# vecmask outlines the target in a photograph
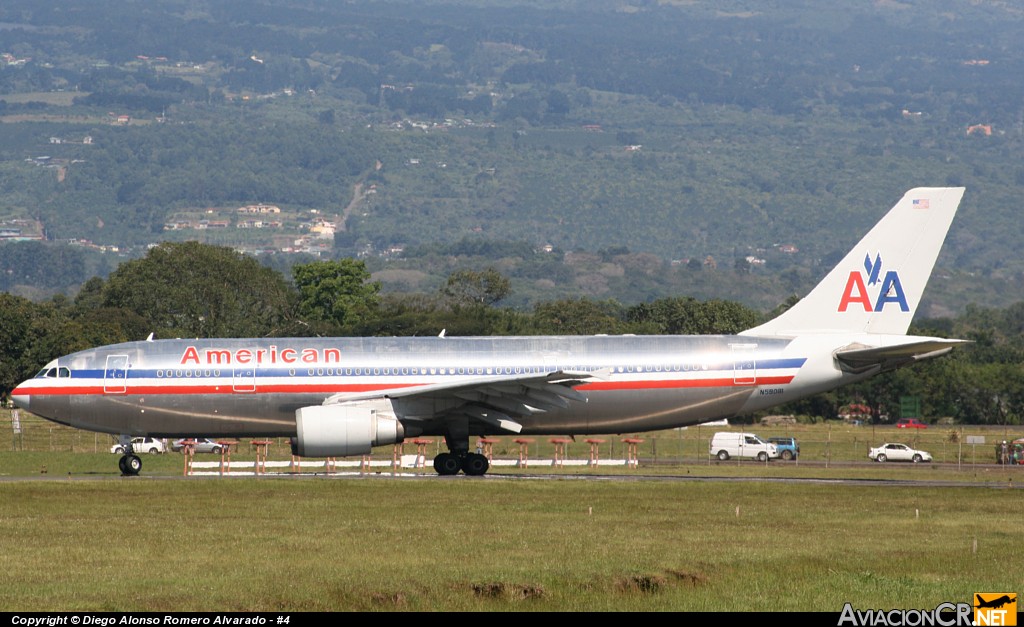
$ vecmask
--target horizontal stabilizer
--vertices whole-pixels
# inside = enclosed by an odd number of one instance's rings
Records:
[[[966,340],[948,339],[926,339],[921,341],[884,347],[874,347],[852,346],[835,351],[835,357],[844,371],[857,374],[876,369],[880,372],[894,369],[916,362],[941,356],[949,352],[953,347],[967,342]]]

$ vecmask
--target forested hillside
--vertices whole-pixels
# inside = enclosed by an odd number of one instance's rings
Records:
[[[451,272],[493,265],[512,280],[512,304],[524,308],[552,298],[583,297],[637,303],[668,296],[733,299],[764,311],[805,290],[911,186],[965,185],[968,190],[928,294],[927,313],[938,316],[963,312],[970,302],[1004,307],[1016,301],[1024,286],[1024,262],[1016,252],[1024,228],[1016,215],[1024,174],[1022,15],[1007,3],[948,0],[927,4],[877,3],[829,7],[805,0],[766,4],[740,0],[725,3],[454,0],[377,2],[154,0],[150,2],[11,0],[0,6],[0,207],[0,288],[38,299],[60,291],[73,293],[93,274],[102,275],[161,241],[198,240],[245,250],[281,270],[312,258],[361,257],[389,293],[434,291]],[[17,241],[40,238],[72,250],[48,264]],[[65,268],[76,257],[82,270]]]

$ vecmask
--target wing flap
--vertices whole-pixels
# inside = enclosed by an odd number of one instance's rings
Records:
[[[509,416],[499,412],[475,406],[468,406],[460,410],[466,415],[506,431],[517,433],[522,432],[522,425],[512,420]]]

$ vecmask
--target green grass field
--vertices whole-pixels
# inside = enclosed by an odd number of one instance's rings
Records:
[[[416,469],[343,476],[184,477],[181,454],[145,455],[142,477],[119,478],[109,436],[86,433],[23,417],[21,438],[0,454],[0,611],[764,611],[840,611],[847,601],[855,608],[933,608],[943,602],[970,602],[973,592],[1020,592],[1024,502],[1017,487],[1024,482],[1024,467],[993,467],[986,444],[983,463],[972,463],[970,449],[949,441],[952,429],[930,429],[915,436],[942,464],[862,464],[869,443],[893,440],[894,428],[842,428],[824,425],[752,430],[767,436],[783,430],[799,437],[805,459],[797,463],[716,462],[706,459],[706,441],[717,427],[644,435],[640,468],[538,465],[551,451],[546,439],[539,437],[530,452],[538,467],[496,467],[487,478],[438,478]],[[519,454],[511,441],[495,445],[495,456]],[[588,444],[570,444],[570,458],[587,457]],[[271,460],[288,456],[282,440],[271,446]],[[621,441],[608,437],[607,455],[622,455]],[[248,447],[242,445],[232,459],[252,461]],[[390,446],[374,455],[381,460],[391,455]]]
[[[859,608],[932,608],[943,601],[966,602],[975,591],[1020,591],[1022,501],[1019,492],[1002,488],[859,486],[741,482],[608,481],[487,479],[416,480],[377,477],[312,479],[66,480],[0,483],[3,512],[1,611],[428,611],[536,610],[541,611],[839,611],[847,601]]]

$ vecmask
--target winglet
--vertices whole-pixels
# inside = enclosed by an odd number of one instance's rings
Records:
[[[907,192],[902,198],[807,296],[775,319],[741,333],[741,335],[794,337],[806,333],[850,332],[903,335],[907,332],[951,223],[965,190],[962,186],[951,188],[915,188]]]

